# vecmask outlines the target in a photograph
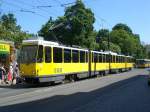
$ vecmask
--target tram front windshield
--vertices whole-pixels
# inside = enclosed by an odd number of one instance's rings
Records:
[[[137,60],[137,62],[135,63],[139,64],[143,64],[147,63],[143,60]]]
[[[29,46],[23,46],[20,53],[20,62],[23,63],[35,63],[36,62],[36,58],[38,47],[39,46],[33,45]]]

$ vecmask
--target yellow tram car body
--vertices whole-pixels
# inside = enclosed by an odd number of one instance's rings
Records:
[[[93,75],[98,74],[101,72],[105,72],[111,70],[125,70],[133,67],[131,63],[126,62],[126,59],[131,57],[126,57],[122,55],[118,56],[120,55],[115,54],[115,55],[112,54],[107,52],[89,51],[86,49],[75,48],[62,46],[57,43],[53,42],[50,42],[42,40],[24,40],[23,43],[20,56],[20,66],[21,76],[24,77],[27,82],[44,82],[57,81],[61,81],[65,79],[65,77],[68,77],[73,76],[77,78],[81,78],[88,77]],[[110,55],[112,56],[113,55],[114,57],[114,61],[110,62]],[[116,61],[117,56],[118,57],[118,61],[116,63]],[[124,62],[123,60],[121,61],[122,58],[124,58]],[[119,62],[119,58],[120,56],[120,61]],[[89,71],[91,72],[89,75]]]
[[[149,68],[150,66],[150,59],[136,59],[136,67],[139,68]]]
[[[22,47],[20,56],[22,56],[24,57],[21,57],[20,66],[21,76],[27,78],[43,78],[43,80],[41,82],[48,79],[45,79],[50,76],[50,77],[57,78],[54,76],[60,76],[70,74],[74,74],[87,72],[88,70],[88,50],[74,48],[68,47],[60,46],[56,43],[39,40],[26,40],[28,41],[24,41]],[[28,60],[28,56],[24,56],[27,55],[28,55],[32,54],[32,51],[34,51],[33,56],[31,56],[33,60]],[[84,55],[82,58],[83,62],[81,62],[81,59],[79,60],[80,54],[81,52],[85,54]],[[39,62],[37,58],[38,58],[38,54],[42,56],[41,57],[42,60],[39,59]],[[69,54],[66,53],[66,56],[69,56],[64,59],[65,54],[64,54],[65,52],[69,52]],[[74,55],[74,60],[71,59],[72,56],[73,58],[73,52],[75,52]],[[66,59],[66,58],[70,57],[70,59]],[[52,59],[47,59],[50,57]],[[42,49],[42,51],[38,50],[41,49]],[[86,57],[87,55],[87,58],[84,57]],[[28,52],[27,50],[28,48]],[[32,61],[34,62],[31,62]]]

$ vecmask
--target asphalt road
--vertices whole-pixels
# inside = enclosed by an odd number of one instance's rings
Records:
[[[89,79],[82,81],[77,82],[68,84],[54,86],[54,87],[48,86],[50,87],[32,87],[21,85],[13,87],[5,87],[1,86],[0,89],[0,112],[150,112],[150,87],[148,87],[147,82],[147,76],[148,72],[145,70],[142,69],[138,70],[134,70],[132,71],[119,74],[114,74],[110,76],[102,77],[93,79]]]

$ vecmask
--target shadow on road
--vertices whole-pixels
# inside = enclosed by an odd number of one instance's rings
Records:
[[[150,89],[147,85],[147,75],[140,75],[129,79],[118,82],[106,87],[89,92],[82,93],[82,92],[77,93],[69,95],[58,95],[51,97],[35,101],[25,103],[15,104],[13,105],[0,107],[0,112],[86,112],[114,112],[150,112],[150,107],[147,106],[147,103],[149,106],[150,102]]]
[[[6,84],[4,85],[0,85],[0,88],[4,88],[15,89],[24,89],[33,88],[37,88],[42,87],[40,88],[45,87],[51,86],[49,87],[53,86],[57,86],[61,84],[62,83],[53,84],[47,83],[35,84],[31,84],[19,83],[21,84],[11,85],[6,85]]]

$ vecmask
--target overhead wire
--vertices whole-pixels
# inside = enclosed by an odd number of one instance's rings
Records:
[[[24,0],[19,1],[21,0],[18,0],[14,2],[21,4],[23,4],[25,7],[25,5],[31,7],[30,11],[32,8],[32,10],[37,8],[39,10],[39,7],[36,7],[36,6],[26,2],[22,1]],[[46,13],[48,12],[42,9],[40,9],[40,11],[44,11],[42,12]]]
[[[7,2],[7,4],[15,6],[20,8],[20,12],[33,13],[31,14],[37,15],[44,18],[48,18],[47,17],[41,14],[40,14],[36,11],[32,11],[31,9],[25,8],[19,5],[14,4]],[[35,7],[27,3],[23,2],[23,4],[27,4],[25,5],[32,7],[30,8],[34,8]],[[20,1],[20,3],[21,3],[21,2]]]
[[[56,14],[52,12],[49,13],[47,12],[51,10],[47,10],[44,8],[51,8],[55,6],[51,5],[47,4],[49,5],[41,5],[41,3],[39,0],[36,0],[37,3],[40,4],[40,5],[36,6],[37,9],[42,10],[49,14],[51,13],[51,16],[55,17],[53,16],[57,17],[59,15],[56,15]]]
[[[14,12],[18,11],[22,12],[31,13],[35,15],[37,15],[44,18],[48,18],[46,16],[39,14],[35,11],[33,11],[30,9],[25,8],[17,4],[11,3],[7,1],[3,2],[3,3],[10,6],[14,6],[16,8],[21,10],[17,10]],[[12,11],[13,13],[13,10]]]
[[[32,9],[36,9],[48,14],[49,14],[47,10],[44,9],[46,8],[50,8],[55,6],[51,5],[47,4],[49,5],[42,5],[40,4],[42,3],[38,0],[36,0],[37,3],[41,5],[39,5],[33,5],[29,3],[22,1],[24,0],[19,0],[15,1],[17,4],[14,4],[14,2],[12,3],[8,2],[5,0],[5,3],[4,1],[2,2],[8,5],[12,5],[18,8],[19,8],[21,9],[17,11],[23,12],[30,13],[46,18],[48,17],[38,13]],[[106,24],[110,26],[111,26],[106,20],[99,16],[100,15],[95,14],[96,19],[98,24],[100,24],[101,27],[104,28],[104,24]],[[55,2],[57,2],[60,6],[65,8],[69,5],[71,5],[75,3],[76,3],[76,1],[67,3],[63,3],[58,0],[55,0]],[[89,8],[91,6],[87,3],[89,3],[89,0],[83,0],[84,4],[85,2],[87,6],[88,5]],[[57,15],[55,14],[50,14],[52,15],[57,17]],[[96,12],[94,8],[91,9],[95,12]],[[22,6],[18,5],[18,2],[19,4],[23,4]]]

